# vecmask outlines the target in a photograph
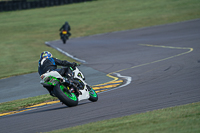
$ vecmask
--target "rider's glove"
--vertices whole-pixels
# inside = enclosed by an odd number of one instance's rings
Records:
[[[74,62],[72,64],[72,68],[76,68],[74,67],[78,66],[78,64]]]

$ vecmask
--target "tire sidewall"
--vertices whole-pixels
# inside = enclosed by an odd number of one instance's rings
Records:
[[[54,85],[53,92],[58,99],[66,105],[70,107],[78,105],[78,99],[76,96],[76,100],[73,100],[70,98],[61,90],[60,85],[61,84],[57,84],[55,87]]]
[[[93,102],[96,102],[98,100],[98,96],[96,92],[92,89],[92,86],[91,88],[88,84],[87,87],[89,87],[88,90],[90,87],[91,91],[93,91],[96,95],[96,97],[95,97],[90,94],[90,90],[89,92],[90,96],[89,100]]]

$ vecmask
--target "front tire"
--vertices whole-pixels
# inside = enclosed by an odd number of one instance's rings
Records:
[[[62,90],[66,87],[62,86],[64,85],[58,84],[53,88],[53,92],[55,95],[61,102],[70,107],[75,106],[79,105],[78,104],[78,100],[77,96],[73,93],[65,92]]]
[[[89,100],[93,102],[96,102],[98,100],[98,96],[96,92],[88,85],[87,84],[87,88],[89,92],[90,97]]]

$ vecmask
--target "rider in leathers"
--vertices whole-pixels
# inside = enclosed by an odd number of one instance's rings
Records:
[[[69,32],[71,29],[71,28],[68,22],[66,20],[65,24],[63,24],[61,28],[60,27],[59,31],[64,30],[66,30],[69,37],[71,36],[71,33]],[[62,31],[60,34],[60,38],[62,35]]]
[[[41,53],[40,59],[38,63],[39,63],[38,66],[38,72],[40,76],[48,71],[50,72],[51,71],[56,71],[62,76],[68,76],[68,74],[70,71],[70,69],[69,68],[65,68],[57,69],[57,65],[62,66],[64,66],[73,67],[78,65],[74,62],[72,63],[64,60],[64,61],[58,59],[53,57],[51,53],[47,51],[43,51],[45,52]],[[51,96],[52,95],[53,96],[51,88],[45,87],[49,92]],[[66,84],[73,84],[68,81]]]

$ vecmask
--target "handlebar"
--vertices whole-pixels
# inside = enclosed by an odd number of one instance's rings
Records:
[[[75,69],[76,66],[80,66],[80,64],[78,64],[74,62],[73,61],[73,66],[70,67],[73,69]]]

